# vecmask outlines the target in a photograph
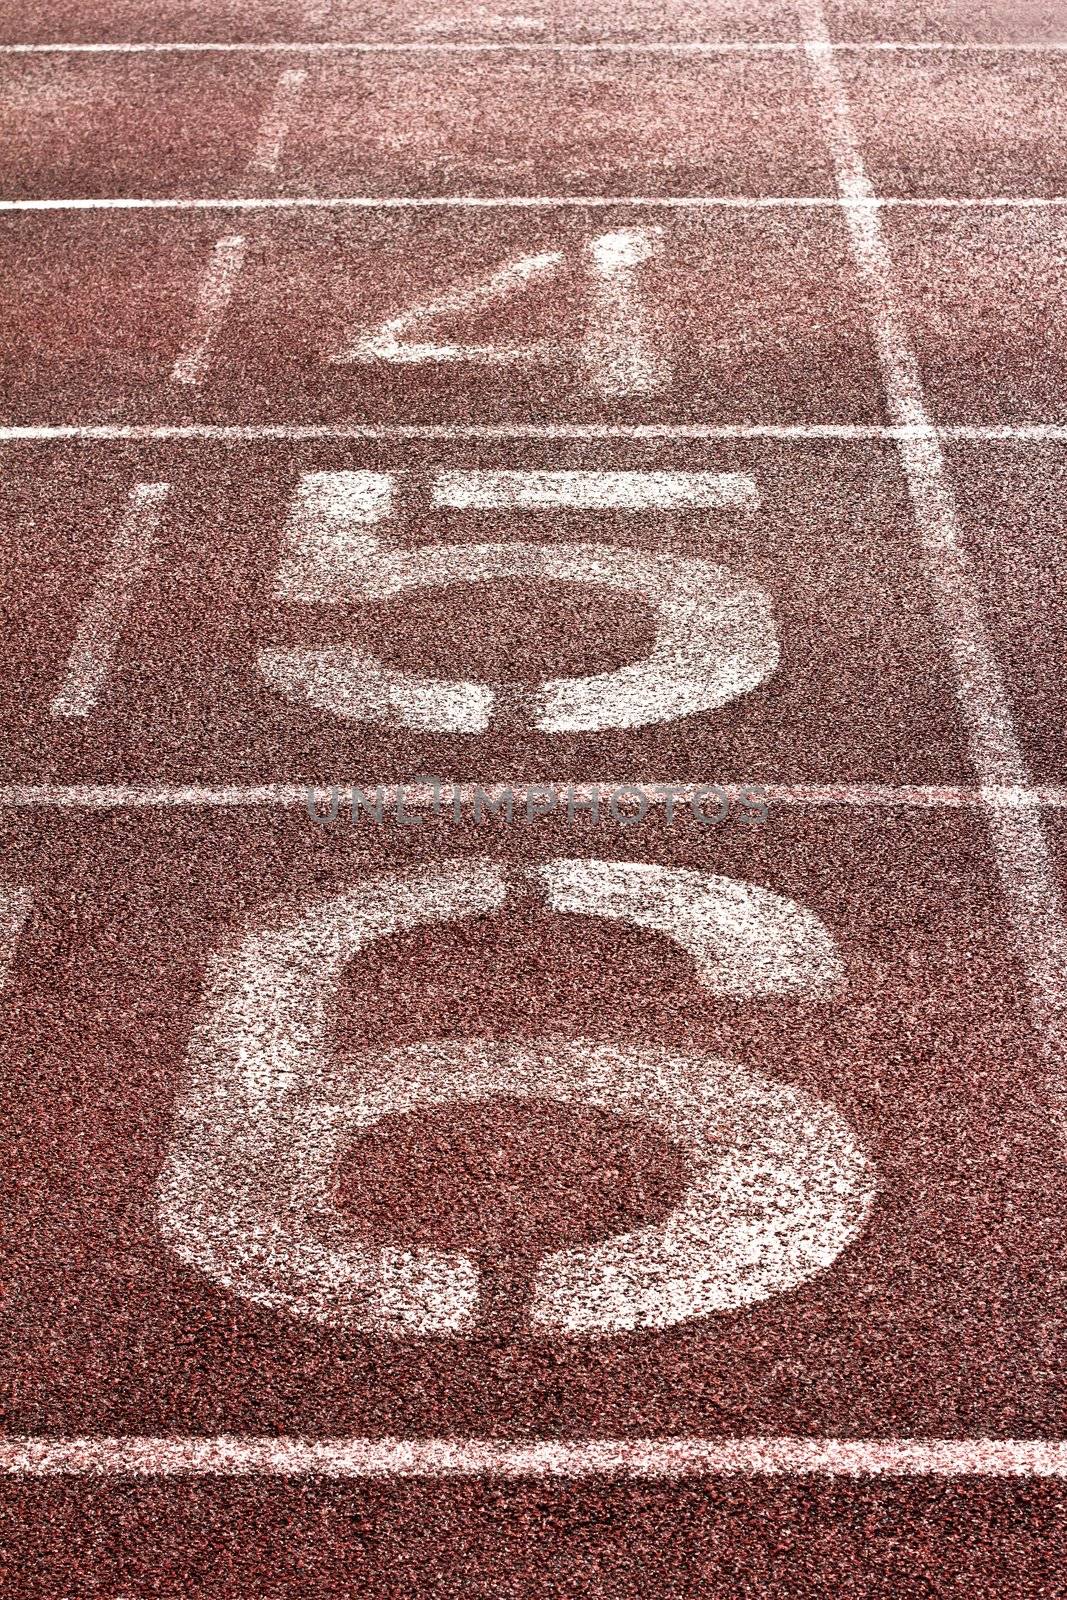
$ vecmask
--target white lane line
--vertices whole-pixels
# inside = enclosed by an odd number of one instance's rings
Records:
[[[243,235],[231,234],[216,240],[199,289],[198,301],[187,343],[176,360],[171,375],[173,381],[192,386],[202,382],[208,371],[213,347],[244,265],[247,241]],[[251,174],[273,175],[276,171],[283,150],[293,107],[307,76],[305,70],[285,70],[280,75],[260,124],[247,170]]]
[[[231,299],[245,258],[246,240],[243,235],[228,235],[216,240],[199,289],[197,305],[187,342],[175,361],[171,374],[172,381],[192,386],[200,383],[207,372],[214,342]]]
[[[802,42],[793,40],[623,41],[446,41],[279,40],[273,41],[140,41],[112,42],[0,43],[0,55],[219,53],[254,54],[286,53],[312,55],[413,53],[418,54],[523,53],[542,54],[665,54],[672,55],[763,54],[796,53],[805,49]],[[829,49],[844,53],[1025,54],[1059,53],[1067,50],[1067,40],[964,42],[872,40],[830,42]],[[319,19],[309,15],[309,24]]]
[[[444,209],[540,209],[563,208],[588,209],[717,209],[721,210],[886,208],[949,209],[1053,209],[1067,206],[1066,195],[948,196],[874,196],[844,200],[841,196],[637,195],[606,196],[584,195],[513,195],[505,196],[458,194],[431,196],[392,195],[194,196],[148,197],[136,196],[0,199],[0,213],[67,212],[102,212],[125,210],[194,211],[229,210],[358,209],[375,210]]]
[[[390,210],[457,208],[462,209],[533,209],[551,207],[601,208],[610,207],[686,208],[705,207],[737,209],[792,208],[840,208],[840,199],[832,196],[645,196],[523,195],[501,196],[458,194],[435,196],[390,195],[201,196],[149,197],[70,197],[0,200],[0,212],[146,210],[188,211],[215,210],[359,209]]]
[[[63,683],[50,706],[53,717],[85,717],[93,709],[107,676],[136,587],[151,558],[155,535],[169,484],[141,482],[131,490],[124,514],[76,634]]]
[[[346,811],[353,789],[373,798],[379,786],[384,810],[394,810],[399,799],[407,811],[437,807],[450,812],[458,796],[461,809],[473,806],[476,793],[495,801],[511,791],[518,798],[525,792],[555,790],[563,807],[569,794],[575,806],[596,796],[605,807],[619,788],[640,789],[653,808],[667,805],[668,793],[679,806],[706,799],[713,788],[736,802],[748,797],[772,804],[799,806],[837,805],[862,809],[987,809],[1016,811],[1067,809],[1067,788],[991,786],[985,788],[945,785],[813,784],[706,782],[670,782],[661,779],[593,780],[541,779],[477,782],[442,780],[438,788],[426,782],[378,783],[364,776],[335,783]],[[250,807],[307,808],[310,797],[329,803],[334,785],[315,781],[259,785],[89,784],[0,784],[0,809],[77,808],[81,809]]]
[[[74,1475],[142,1478],[255,1475],[340,1478],[409,1477],[571,1478],[606,1475],[674,1479],[702,1475],[869,1477],[961,1477],[1034,1478],[1067,1476],[1067,1442],[1060,1440],[770,1437],[540,1440],[509,1441],[466,1438],[393,1439],[223,1436],[29,1437],[10,1436],[0,1439],[0,1474],[34,1476]]]
[[[706,441],[757,440],[795,442],[835,440],[856,442],[936,439],[979,444],[997,443],[1046,444],[1067,443],[1067,424],[972,425],[818,424],[522,424],[392,424],[330,423],[286,424],[12,424],[0,426],[0,444],[145,442],[296,443],[329,440],[433,441],[456,440],[647,440]]]
[[[27,889],[0,882],[0,991],[2,991],[15,956],[20,935],[32,902],[32,893]]]
[[[277,170],[288,132],[289,124],[307,77],[306,70],[284,70],[279,77],[259,128],[253,153],[248,165],[249,173],[275,174]]]
[[[558,439],[707,440],[754,439],[803,440],[876,440],[896,438],[895,430],[879,425],[815,425],[531,424],[391,424],[331,423],[279,424],[14,424],[0,427],[0,443],[37,442],[159,442],[189,440],[226,443],[303,442],[326,440],[449,440]]]
[[[473,470],[442,471],[435,479],[432,490],[433,506],[463,509],[503,508],[517,510],[567,507],[584,509],[665,510],[693,508],[755,508],[759,501],[755,482],[748,474],[711,472],[551,471]]]
[[[865,204],[872,192],[853,127],[845,88],[830,44],[821,0],[798,0],[798,12],[808,39],[807,53],[843,200],[854,262],[865,286],[867,304],[892,422],[921,431],[898,440],[929,582],[955,672],[957,696],[967,731],[972,760],[983,786],[1031,787],[1029,772],[1017,738],[1012,708],[983,618],[981,604],[962,537],[954,491],[943,451],[928,417],[919,366],[910,344],[905,313],[896,289],[892,259],[882,233],[878,212]],[[1040,816],[1034,809],[989,808],[989,824],[1018,953],[1028,978],[1036,1021],[1042,1033],[1050,1084],[1067,1112],[1067,929]]]

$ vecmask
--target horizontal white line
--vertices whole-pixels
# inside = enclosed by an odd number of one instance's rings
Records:
[[[334,209],[405,210],[416,209],[541,209],[564,208],[589,209],[615,208],[760,210],[765,209],[834,209],[907,208],[934,209],[1046,209],[1067,207],[1067,196],[871,196],[846,198],[840,196],[638,195],[601,196],[583,195],[515,195],[501,196],[456,194],[429,196],[406,195],[182,196],[47,197],[0,200],[0,213],[145,211],[176,211]]]
[[[299,442],[332,439],[402,440],[593,439],[693,439],[773,438],[780,439],[893,439],[895,430],[881,425],[821,424],[776,425],[654,424],[400,424],[320,423],[300,424],[263,424],[41,424],[0,426],[0,443],[33,442],[137,442],[195,440],[226,443]]]
[[[931,424],[900,425],[832,423],[766,424],[602,424],[598,423],[374,424],[351,423],[149,424],[0,424],[0,444],[31,443],[200,442],[234,444],[315,442],[325,440],[415,441],[482,440],[674,440],[885,441],[890,442],[937,437],[964,443],[1067,443],[1067,423],[1028,423],[1012,425]]]
[[[290,1477],[454,1477],[539,1478],[609,1476],[675,1479],[699,1475],[878,1477],[926,1476],[1067,1477],[1067,1442],[1021,1439],[850,1439],[790,1437],[540,1440],[518,1442],[462,1438],[392,1439],[277,1437],[205,1437],[37,1438],[10,1436],[0,1440],[0,1472],[10,1475],[55,1475],[159,1477],[268,1475]]]
[[[438,55],[484,53],[559,54],[730,54],[795,53],[803,47],[793,41],[388,41],[163,41],[108,43],[0,44],[0,54],[105,54],[238,53],[243,54],[296,53],[308,55],[413,53]]]
[[[182,211],[219,210],[356,209],[533,209],[551,207],[603,208],[610,207],[690,208],[697,207],[735,208],[840,207],[840,198],[828,196],[646,196],[522,195],[498,196],[456,194],[435,196],[403,195],[188,196],[182,197],[77,197],[0,199],[0,212],[147,210]]]
[[[476,790],[490,797],[556,789],[564,807],[569,793],[577,803],[595,795],[605,803],[620,787],[641,791],[652,805],[665,803],[668,789],[679,804],[686,804],[693,796],[718,787],[730,800],[752,795],[771,804],[804,806],[837,805],[859,808],[1032,810],[1037,809],[1067,809],[1067,788],[1050,786],[1028,789],[994,786],[839,784],[717,783],[713,777],[701,783],[636,778],[613,780],[515,779],[484,782],[442,780],[441,807],[448,812],[457,793],[464,807],[472,806]],[[309,793],[327,800],[334,781],[345,798],[354,788],[373,798],[376,781],[363,777],[258,785],[92,784],[12,784],[0,786],[0,808],[74,808],[112,810],[125,808],[306,807]],[[384,808],[392,810],[401,796],[406,810],[428,809],[439,800],[430,783],[381,783]]]
[[[559,54],[733,54],[799,53],[804,43],[791,40],[751,40],[517,41],[495,40],[447,41],[375,41],[353,40],[300,41],[203,41],[56,42],[52,43],[0,42],[0,55],[222,53],[256,54],[295,53],[310,55],[419,53],[430,54],[502,53]],[[1067,51],[1067,40],[1049,40],[969,42],[862,40],[833,42],[828,48],[841,52],[944,53],[1053,53]]]

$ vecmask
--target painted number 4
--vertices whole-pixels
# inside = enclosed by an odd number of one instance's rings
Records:
[[[627,229],[603,234],[588,241],[581,252],[587,284],[588,326],[580,353],[594,389],[605,396],[647,393],[661,388],[671,376],[664,358],[651,347],[640,281],[640,268],[658,251],[661,229]],[[378,361],[397,364],[432,362],[467,362],[494,365],[529,362],[549,363],[559,357],[559,343],[548,339],[523,345],[463,344],[432,337],[435,325],[507,302],[536,285],[549,283],[564,270],[567,258],[559,249],[516,258],[481,279],[466,282],[432,300],[410,308],[351,339],[333,358],[344,363]]]

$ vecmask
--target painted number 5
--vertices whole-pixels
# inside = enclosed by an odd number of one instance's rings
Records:
[[[276,580],[278,599],[319,605],[399,597],[425,587],[468,585],[495,579],[529,578],[590,584],[640,595],[656,613],[656,637],[647,658],[611,672],[543,681],[531,699],[533,725],[548,734],[636,727],[712,710],[754,689],[775,670],[780,655],[770,599],[758,585],[711,561],[597,543],[442,543],[403,547],[385,541],[377,526],[393,515],[395,481],[390,474],[349,471],[306,474],[299,483],[286,530],[286,550]],[[437,679],[394,669],[352,645],[266,647],[259,652],[259,668],[269,685],[287,697],[360,722],[387,722],[426,732],[481,733],[489,727],[497,704],[493,689],[484,683]],[[744,474],[695,472],[463,471],[439,472],[432,486],[432,504],[443,510],[487,511],[504,508],[524,517],[565,507],[626,513],[724,508],[751,509],[757,502],[755,484]]]

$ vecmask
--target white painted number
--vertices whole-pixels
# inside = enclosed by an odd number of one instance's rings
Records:
[[[520,258],[507,264],[484,279],[461,286],[429,302],[399,314],[372,331],[358,336],[335,359],[342,362],[377,360],[398,364],[413,364],[428,361],[463,361],[491,363],[550,359],[552,348],[547,342],[528,346],[462,345],[445,341],[421,340],[411,337],[418,329],[448,317],[480,310],[496,301],[505,300],[524,290],[529,284],[553,275],[565,258],[555,251]]]
[[[545,680],[532,698],[532,721],[542,731],[556,733],[639,726],[712,710],[759,686],[778,663],[777,636],[769,598],[760,587],[707,560],[593,544],[494,543],[400,548],[387,544],[375,528],[394,511],[392,476],[371,472],[307,473],[300,481],[287,528],[287,548],[275,588],[280,599],[318,604],[394,597],[416,589],[519,577],[594,584],[642,596],[656,612],[656,638],[648,658],[605,674]],[[287,697],[359,721],[389,721],[422,731],[476,733],[488,728],[495,708],[495,692],[483,683],[432,679],[391,669],[354,646],[262,648],[258,665],[267,682]],[[754,482],[742,474],[683,473],[463,471],[439,473],[433,488],[434,506],[529,511],[565,506],[626,511],[753,507],[757,500]]]
[[[508,1095],[537,1098],[649,1118],[684,1149],[690,1186],[666,1222],[544,1257],[536,1274],[531,1315],[535,1328],[577,1335],[660,1327],[757,1302],[801,1284],[833,1263],[862,1227],[873,1193],[872,1169],[845,1120],[829,1105],[730,1061],[650,1047],[632,1048],[580,1040],[510,1043],[430,1041],[382,1054],[342,1060],[328,1045],[330,1009],[344,966],[359,949],[398,930],[478,916],[506,904],[506,882],[488,861],[365,881],[345,892],[272,917],[216,962],[204,1013],[190,1045],[189,1070],[160,1191],[162,1232],[181,1259],[251,1301],[336,1327],[424,1334],[464,1333],[478,1325],[479,1283],[477,1265],[466,1253],[368,1246],[333,1203],[333,1182],[345,1143],[389,1114]],[[829,993],[841,979],[840,961],[828,931],[813,913],[763,888],[686,869],[611,861],[563,859],[527,871],[554,910],[620,918],[666,933],[692,955],[700,982],[733,995]]]
[[[376,361],[397,364],[459,361],[484,364],[531,362],[547,364],[566,351],[560,340],[547,338],[525,344],[462,344],[430,331],[451,320],[510,301],[533,286],[556,280],[567,264],[564,251],[552,250],[513,259],[481,279],[464,282],[439,296],[401,312],[372,329],[356,334],[333,359],[346,363]],[[588,284],[587,328],[577,352],[588,371],[592,387],[607,396],[647,393],[662,386],[670,377],[665,358],[650,349],[646,314],[640,289],[640,268],[657,252],[663,229],[628,228],[588,239],[581,254]]]

